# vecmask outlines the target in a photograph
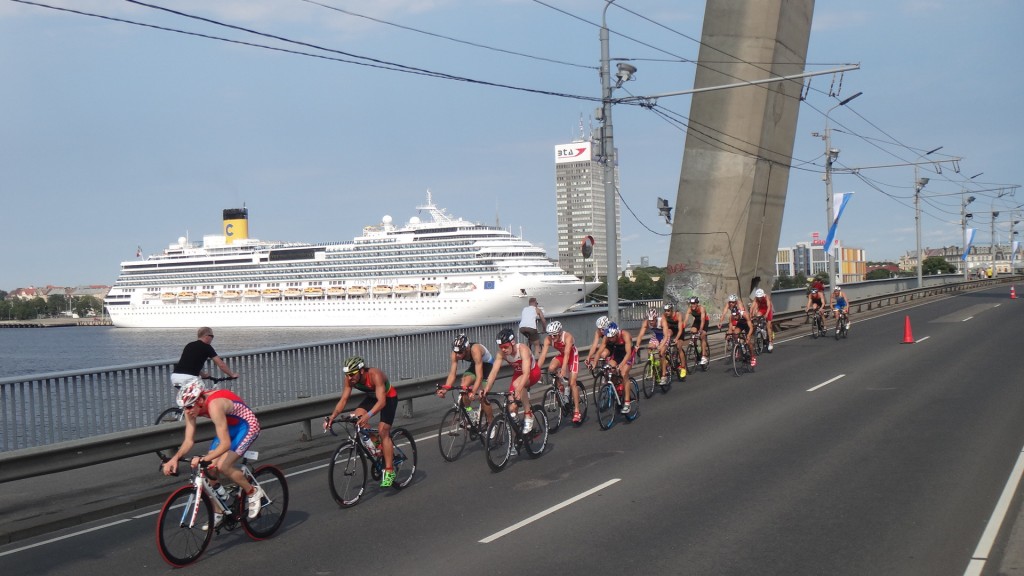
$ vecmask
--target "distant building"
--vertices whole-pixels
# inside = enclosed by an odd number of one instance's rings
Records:
[[[606,223],[604,169],[595,152],[596,142],[583,140],[581,133],[581,138],[570,143],[554,146],[558,265],[565,271],[587,281],[607,277],[608,261]],[[621,222],[617,195],[615,201],[616,208],[615,231],[616,254],[621,256]],[[588,235],[594,239],[592,255],[584,260],[581,248]],[[618,188],[618,169],[613,166],[613,180]],[[615,268],[621,269],[620,258]]]
[[[792,277],[802,273],[805,277],[812,277],[820,273],[828,273],[828,264],[822,242],[816,240],[811,242],[801,242],[792,247],[779,248],[776,260],[776,272],[779,276],[784,275]],[[866,253],[863,249],[843,246],[839,241],[835,241],[832,252],[837,264],[836,269],[841,283],[859,282],[864,280],[866,273]]]

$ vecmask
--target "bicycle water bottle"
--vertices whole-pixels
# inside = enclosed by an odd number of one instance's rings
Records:
[[[361,428],[359,432],[360,441],[366,449],[371,455],[375,455],[377,453],[377,449],[374,442],[371,437],[369,433],[366,429]]]

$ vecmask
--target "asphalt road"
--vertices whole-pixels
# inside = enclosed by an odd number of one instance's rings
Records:
[[[551,436],[548,453],[535,460],[519,455],[504,472],[491,473],[478,446],[472,444],[457,462],[447,463],[440,458],[434,431],[418,433],[420,464],[414,484],[402,492],[373,488],[355,508],[339,510],[327,490],[326,466],[318,461],[288,469],[291,504],[284,527],[273,539],[253,543],[241,530],[219,535],[193,570],[208,572],[330,575],[375,572],[399,574],[507,574],[550,573],[924,575],[965,574],[1024,444],[1024,385],[1019,357],[1024,302],[1010,301],[1002,288],[932,300],[897,312],[856,316],[848,340],[809,339],[802,328],[781,335],[774,354],[761,356],[756,372],[735,377],[721,359],[668,392],[642,401],[638,420],[601,432],[593,418],[580,429],[566,428]],[[153,574],[170,572],[155,549],[155,505],[0,547],[0,574]],[[1011,573],[1007,527],[992,550],[985,573]],[[902,344],[907,315],[917,344]]]

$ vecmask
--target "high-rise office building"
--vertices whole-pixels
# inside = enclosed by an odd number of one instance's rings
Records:
[[[607,246],[604,173],[602,164],[595,159],[594,142],[581,139],[568,144],[555,146],[555,169],[558,265],[565,271],[587,281],[605,280],[607,269]],[[615,229],[616,255],[621,255],[619,202],[616,194],[615,201],[616,210]],[[588,236],[594,239],[593,251],[589,258],[584,258],[581,247]],[[613,167],[613,180],[618,188],[618,170]],[[621,258],[616,267],[621,270]]]

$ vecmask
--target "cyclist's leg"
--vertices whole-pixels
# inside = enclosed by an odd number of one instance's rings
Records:
[[[384,462],[384,467],[386,471],[393,471],[394,448],[390,433],[397,410],[398,400],[395,396],[394,398],[387,398],[384,408],[380,411],[380,421],[378,427],[378,431]]]
[[[229,426],[228,430],[231,441],[230,449],[215,459],[212,464],[213,471],[209,473],[215,478],[219,475],[226,476],[241,488],[247,494],[252,492],[253,488],[240,468],[235,467],[235,464],[256,439],[260,432],[259,428],[251,429],[247,421],[243,420],[233,426]],[[216,449],[219,444],[219,437],[211,443],[211,450]]]

